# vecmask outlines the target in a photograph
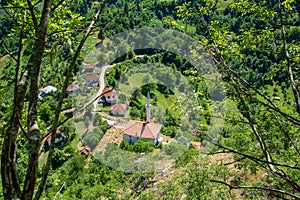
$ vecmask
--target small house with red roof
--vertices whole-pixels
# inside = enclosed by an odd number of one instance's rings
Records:
[[[73,85],[69,85],[66,90],[66,93],[69,94],[78,94],[79,92],[79,85],[77,84]]]
[[[198,130],[190,130],[189,132],[194,136],[199,136],[200,135],[200,131]]]
[[[112,106],[111,106],[110,110],[110,114],[113,116],[125,116],[126,112],[128,108],[128,104],[124,104],[126,103],[122,104],[116,104]]]
[[[85,77],[86,84],[88,87],[92,87],[94,88],[99,86],[99,76],[95,74],[91,74],[93,75],[89,75]]]
[[[108,87],[106,88],[102,91],[102,98],[106,104],[112,105],[116,104],[117,100],[117,95],[115,91],[115,90],[112,89]]]
[[[200,150],[201,144],[201,142],[197,142],[193,141],[191,143],[191,147],[192,145],[195,149]]]
[[[140,139],[147,140],[152,140],[154,145],[156,146],[160,141],[160,133],[162,126],[161,124],[151,123],[150,121],[151,115],[150,117],[151,112],[150,95],[148,91],[146,110],[146,120],[144,123],[143,121],[131,120],[129,121],[121,132],[123,136],[123,140],[128,142],[129,144],[133,144]]]
[[[80,154],[88,156],[91,151],[91,148],[89,146],[85,146],[80,152]]]
[[[86,64],[88,65],[84,65],[84,72],[89,73],[90,73],[94,72],[95,66],[91,64]]]

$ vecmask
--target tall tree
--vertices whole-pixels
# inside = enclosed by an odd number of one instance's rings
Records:
[[[70,15],[73,17],[72,13],[63,13],[65,8],[63,4],[67,4],[73,1],[60,1],[44,0],[42,7],[39,1],[35,1],[27,0],[28,1],[1,2],[1,6],[7,13],[11,14],[15,13],[16,26],[21,23],[20,38],[18,53],[18,57],[14,58],[12,54],[8,52],[16,62],[14,100],[12,113],[6,127],[4,136],[1,160],[1,170],[3,194],[5,199],[32,199],[36,188],[36,184],[38,168],[38,159],[43,137],[38,125],[38,96],[41,66],[44,58],[46,46],[51,46],[48,39],[49,34],[48,31],[50,25],[52,32],[57,24],[50,23],[51,18],[55,18],[55,12],[63,12],[58,14]],[[51,130],[52,134],[51,145],[46,166],[43,172],[43,178],[37,193],[35,199],[39,199],[43,191],[50,167],[52,155],[53,155],[55,135],[58,125],[59,118],[65,92],[81,50],[87,38],[90,34],[96,21],[106,5],[107,1],[103,1],[97,11],[79,44],[71,60],[69,67],[66,72],[67,74],[62,88],[61,95]],[[27,139],[29,143],[29,157],[26,176],[23,185],[23,190],[21,190],[19,181],[17,176],[16,157],[16,143],[20,128]],[[20,67],[21,60],[23,53],[23,39],[29,43],[33,42],[33,47],[28,61],[19,81]],[[27,90],[29,93],[29,104],[27,114],[27,131],[22,126],[22,120],[24,113],[24,106]],[[26,11],[23,14],[21,20],[18,17],[21,9]],[[63,27],[61,30],[54,30],[58,32],[65,31],[63,28],[67,28],[70,30],[76,27]],[[32,36],[33,40],[29,37],[24,39],[24,34],[25,30],[29,36]],[[31,19],[25,22],[27,11]],[[77,19],[71,19],[75,24]],[[36,8],[41,7],[41,12]],[[57,33],[53,32],[51,36]]]
[[[297,62],[291,60],[290,45],[299,47],[299,40],[293,44],[289,44],[286,36],[286,30],[285,19],[295,19],[295,1],[281,1],[271,2],[267,5],[265,1],[259,2],[250,0],[244,1],[237,0],[233,2],[228,10],[230,17],[237,18],[239,23],[235,23],[234,26],[221,22],[227,19],[214,12],[210,22],[204,19],[209,35],[200,41],[202,42],[215,60],[224,76],[224,80],[228,82],[227,89],[229,92],[228,96],[236,102],[243,122],[246,130],[252,133],[248,140],[254,142],[248,144],[246,149],[240,146],[232,146],[228,147],[229,144],[238,144],[238,141],[233,142],[233,140],[240,140],[228,137],[216,145],[237,154],[239,159],[244,159],[251,160],[252,166],[262,169],[277,181],[272,182],[273,186],[266,182],[269,188],[244,185],[232,185],[225,181],[211,180],[215,183],[219,183],[224,184],[231,189],[240,188],[249,188],[261,190],[269,190],[269,192],[278,194],[282,197],[287,196],[299,198],[300,190],[300,183],[298,177],[294,175],[299,172],[300,168],[296,165],[299,163],[299,145],[294,142],[297,138],[296,132],[286,130],[291,130],[299,128],[300,124],[299,113],[299,94],[295,79],[293,68]],[[274,77],[275,74],[273,70],[280,72],[283,70],[285,74],[277,74],[277,81],[282,83],[282,76],[290,80],[286,90],[291,89],[294,99],[292,106],[288,106],[283,103],[276,103],[266,91],[270,81],[276,84],[276,79],[264,80],[259,83],[263,76],[267,77],[267,73]],[[268,67],[268,71],[260,74],[258,71],[259,65],[246,65],[246,56],[261,60],[263,67]],[[257,78],[252,78],[246,77],[248,71],[247,67],[256,69]],[[215,10],[212,8],[200,8],[200,15],[204,16],[203,10]],[[265,51],[271,53],[263,58],[258,57]],[[231,132],[231,137],[238,133]],[[280,65],[272,63],[279,61]],[[297,111],[292,113],[289,109]],[[276,33],[281,33],[278,38]],[[287,143],[286,147],[281,144]],[[276,49],[280,49],[279,54]],[[292,156],[285,157],[288,155],[296,155]],[[278,69],[279,65],[282,70]]]

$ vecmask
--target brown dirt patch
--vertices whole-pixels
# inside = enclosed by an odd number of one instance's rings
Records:
[[[107,144],[110,143],[116,143],[118,145],[122,142],[123,138],[121,133],[121,129],[115,128],[112,128],[108,129],[100,141],[97,146],[93,151],[93,155],[94,154],[101,152],[104,152]]]

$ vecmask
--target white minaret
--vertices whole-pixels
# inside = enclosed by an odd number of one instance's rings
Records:
[[[149,90],[147,96],[146,111],[146,123],[150,123],[151,113],[150,114],[151,110],[150,97],[150,95]]]

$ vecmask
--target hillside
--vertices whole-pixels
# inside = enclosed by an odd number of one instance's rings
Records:
[[[227,0],[222,1],[206,0],[185,1],[181,0],[150,0],[50,1],[16,0],[12,1],[0,1],[0,101],[1,199],[194,199],[300,199],[300,78],[300,4],[299,0],[283,1]]]

